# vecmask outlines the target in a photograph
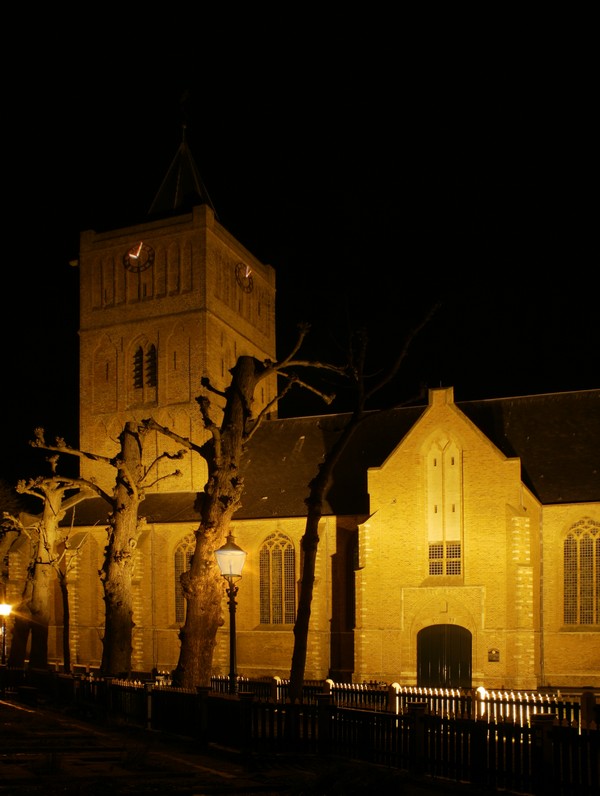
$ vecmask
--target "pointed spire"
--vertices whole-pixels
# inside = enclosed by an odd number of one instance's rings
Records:
[[[186,139],[186,127],[185,122],[182,126],[183,133],[182,141],[149,210],[147,215],[156,216],[175,214],[189,211],[193,206],[203,204],[209,205],[218,219],[216,211],[202,180]]]

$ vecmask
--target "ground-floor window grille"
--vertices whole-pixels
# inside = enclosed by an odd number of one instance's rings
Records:
[[[460,542],[437,542],[429,544],[429,575],[462,575],[462,547]]]

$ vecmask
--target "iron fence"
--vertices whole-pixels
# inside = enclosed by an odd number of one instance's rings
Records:
[[[224,745],[247,753],[332,755],[397,768],[436,781],[471,784],[482,789],[525,795],[596,796],[600,791],[600,735],[597,704],[593,703],[593,712],[581,710],[583,693],[578,701],[563,700],[559,694],[430,693],[426,690],[367,683],[362,688],[328,682],[308,682],[302,703],[293,704],[287,699],[286,682],[240,680],[238,694],[221,693],[219,680],[211,688],[179,689],[161,682],[76,676],[27,670],[3,674],[3,690],[14,698],[30,701],[36,692],[40,700],[66,705],[86,717],[134,725],[196,739],[199,745]]]

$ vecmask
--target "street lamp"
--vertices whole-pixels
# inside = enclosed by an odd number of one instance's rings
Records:
[[[237,682],[236,665],[236,628],[235,623],[236,603],[235,599],[238,592],[236,581],[240,580],[247,553],[235,544],[233,534],[228,534],[226,543],[214,552],[222,576],[227,580],[228,585],[227,590],[230,619],[230,657],[229,694],[235,694]]]
[[[0,615],[2,622],[1,629],[2,627],[2,643],[1,664],[4,666],[6,662],[6,619],[10,614],[12,610],[12,605],[5,603],[0,603]]]

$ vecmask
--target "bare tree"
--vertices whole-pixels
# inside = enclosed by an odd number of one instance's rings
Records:
[[[67,510],[91,495],[87,481],[59,476],[56,471],[58,456],[49,458],[53,475],[26,481],[20,481],[16,488],[18,493],[27,495],[43,501],[42,513],[25,523],[20,516],[5,514],[5,523],[19,534],[27,537],[30,541],[32,554],[22,595],[14,615],[13,639],[9,659],[9,666],[24,667],[28,641],[31,636],[29,664],[33,668],[46,668],[48,664],[48,631],[50,619],[51,583],[64,551],[65,531],[60,528],[60,523]]]
[[[321,371],[335,377],[340,383],[350,381],[357,392],[356,408],[347,427],[331,450],[310,487],[306,532],[303,538],[304,562],[292,668],[295,682],[303,678],[318,535],[317,530],[332,470],[363,414],[366,402],[375,390],[366,393],[364,386],[364,359],[366,351],[366,338],[360,337],[361,344],[348,354],[348,362],[341,367],[330,363],[301,359],[298,354],[310,327],[301,324],[297,341],[289,356],[280,362],[261,361],[249,356],[241,356],[231,371],[232,377],[229,387],[223,392],[215,390],[208,379],[203,379],[204,394],[197,398],[204,425],[211,435],[200,447],[172,433],[173,438],[197,451],[208,463],[208,480],[198,502],[200,521],[195,533],[196,543],[189,570],[182,575],[181,582],[187,608],[185,622],[180,631],[180,657],[173,675],[174,684],[182,687],[209,686],[218,629],[223,624],[222,601],[224,585],[216,564],[214,552],[227,538],[232,518],[240,506],[244,485],[239,470],[243,450],[273,405],[295,386],[308,390],[330,404],[336,395],[320,388],[315,372]],[[275,373],[283,378],[285,386],[275,399],[255,417],[252,412],[253,397],[259,382]],[[210,393],[225,401],[220,426],[212,419]],[[395,375],[406,352],[407,344],[403,353],[379,382],[378,390]],[[303,369],[312,371],[310,383],[298,375]]]
[[[188,451],[184,449],[173,454],[161,453],[147,468],[142,464],[143,442],[148,430],[146,425],[131,421],[126,423],[119,439],[120,450],[116,457],[110,458],[71,448],[62,440],[57,440],[55,445],[46,444],[42,430],[38,428],[33,446],[57,453],[104,462],[116,469],[116,483],[112,494],[108,494],[94,483],[86,482],[87,487],[107,502],[109,509],[107,533],[108,540],[100,576],[104,591],[105,609],[105,621],[101,667],[102,674],[127,676],[131,671],[133,620],[132,582],[134,554],[141,530],[140,505],[145,497],[145,490],[164,479],[180,475],[178,470],[163,476],[152,479],[158,463],[164,459],[179,459]],[[153,424],[158,431],[163,427]]]
[[[187,607],[185,622],[180,631],[180,657],[173,675],[174,684],[184,687],[209,686],[218,628],[223,624],[222,603],[224,584],[217,567],[214,552],[226,540],[233,515],[240,506],[244,486],[239,468],[244,447],[277,401],[296,385],[309,390],[330,403],[333,397],[302,380],[293,369],[302,367],[341,372],[334,366],[295,358],[309,329],[306,324],[299,328],[298,340],[290,356],[281,362],[261,361],[249,356],[241,356],[231,371],[232,377],[229,387],[223,392],[214,389],[207,378],[201,382],[206,392],[197,398],[204,426],[211,436],[199,447],[172,434],[172,436],[201,454],[208,465],[208,480],[198,502],[200,521],[195,533],[196,543],[189,570],[182,575],[181,584]],[[257,415],[252,412],[253,397],[258,383],[275,373],[283,377],[285,386],[278,396]],[[213,421],[210,394],[218,395],[225,402],[220,425]]]
[[[322,516],[323,504],[330,486],[333,471],[358,426],[365,417],[365,411],[370,400],[392,381],[397,374],[415,337],[427,324],[438,308],[437,304],[414,329],[410,331],[398,356],[382,374],[368,387],[365,373],[368,339],[365,330],[356,334],[355,345],[350,346],[348,367],[344,369],[345,375],[351,382],[355,396],[354,409],[349,415],[345,425],[341,426],[337,439],[326,453],[315,477],[309,485],[309,494],[306,500],[307,512],[305,531],[301,543],[303,553],[298,608],[294,630],[294,644],[290,676],[289,698],[294,702],[301,701],[305,671],[308,639],[317,552],[319,540],[318,527]]]

